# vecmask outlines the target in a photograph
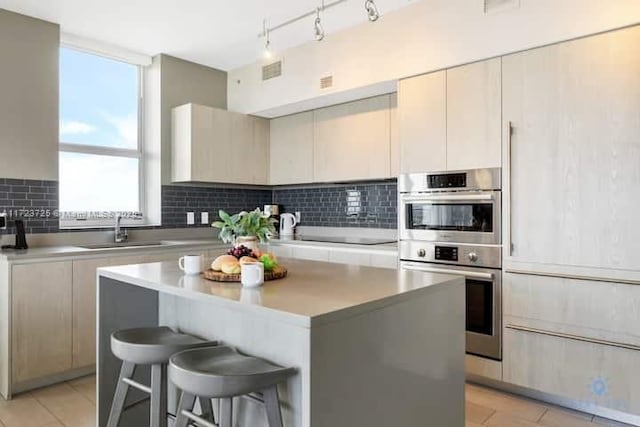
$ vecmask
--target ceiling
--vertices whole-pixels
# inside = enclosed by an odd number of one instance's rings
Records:
[[[269,26],[274,26],[319,6],[322,0],[185,0],[181,1],[171,0],[0,0],[0,8],[6,9],[60,24],[62,32],[114,45],[139,53],[150,55],[163,53],[224,70],[230,70],[256,61],[264,48],[264,41],[257,37],[262,29],[262,21],[266,18]],[[368,21],[364,9],[364,0],[349,0],[325,11],[323,25],[327,34]],[[299,45],[314,39],[313,28],[313,16],[277,31],[271,35],[271,47],[276,51]],[[408,4],[411,0],[375,0],[381,14],[397,9]]]

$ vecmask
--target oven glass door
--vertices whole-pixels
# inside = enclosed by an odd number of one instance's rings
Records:
[[[494,311],[493,307],[494,301],[493,283],[491,282],[470,278],[466,278],[466,331],[491,336],[494,334]]]

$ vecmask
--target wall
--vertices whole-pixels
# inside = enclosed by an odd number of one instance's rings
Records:
[[[176,58],[166,55],[161,55],[153,61],[160,69],[160,116],[161,124],[160,129],[162,168],[162,183],[167,184],[171,182],[171,108],[190,102],[224,109],[227,109],[227,76],[225,72]]]
[[[520,0],[521,7],[484,15],[483,0],[422,0],[383,16],[375,24],[367,23],[333,34],[328,34],[322,42],[313,42],[282,52],[284,76],[261,82],[261,61],[228,72],[228,102],[230,110],[270,117],[274,117],[392,91],[396,80],[436,70],[629,25],[640,22],[640,5],[638,0]],[[334,75],[334,87],[325,91],[319,88],[319,79],[328,74]],[[277,50],[277,31],[272,36],[272,45]]]
[[[0,177],[39,180],[58,180],[58,111],[59,107],[58,70],[59,26],[54,24],[10,12],[0,9]]]

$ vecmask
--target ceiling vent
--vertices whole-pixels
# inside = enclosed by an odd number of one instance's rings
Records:
[[[501,12],[513,9],[516,9],[520,7],[520,0],[484,0],[484,13],[489,14]]]
[[[269,64],[262,66],[262,80],[264,81],[281,76],[282,74],[282,60]]]
[[[320,89],[325,89],[329,88],[333,86],[333,77],[331,74],[330,76],[326,76],[321,78],[320,81]]]

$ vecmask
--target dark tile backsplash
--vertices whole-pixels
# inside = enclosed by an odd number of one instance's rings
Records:
[[[217,219],[219,210],[222,209],[228,212],[233,213],[244,210],[252,210],[258,207],[262,209],[264,204],[271,204],[272,190],[264,190],[233,188],[221,188],[168,185],[164,185],[162,189],[162,228],[179,228],[186,227],[186,212],[194,212],[196,225],[206,227],[211,225],[199,224],[201,212],[209,212],[209,224]]]
[[[337,184],[307,187],[277,188],[273,191],[273,202],[282,205],[282,212],[301,212],[301,225],[311,226],[382,228],[395,229],[397,225],[397,185],[395,181],[377,181],[368,183],[355,183]]]
[[[396,181],[376,181],[376,182],[286,187],[277,187],[272,190],[267,189],[224,188],[175,185],[163,185],[162,190],[162,226],[152,228],[186,228],[186,212],[195,212],[195,226],[206,227],[210,225],[200,224],[200,212],[209,212],[209,223],[214,222],[220,209],[232,212],[255,209],[265,204],[276,203],[282,205],[283,212],[302,212],[302,225],[311,226],[387,228],[394,229],[397,223],[396,214],[397,210]],[[8,229],[0,230],[0,234],[15,234],[13,219],[24,219],[27,233],[51,233],[59,231],[58,223],[59,190],[57,181],[49,181],[0,178],[0,212],[6,212]]]
[[[7,223],[7,230],[0,230],[0,234],[15,234],[14,219],[21,219],[25,221],[25,232],[30,233],[49,233],[58,231],[58,181],[31,180],[0,178],[0,212],[6,213]]]

